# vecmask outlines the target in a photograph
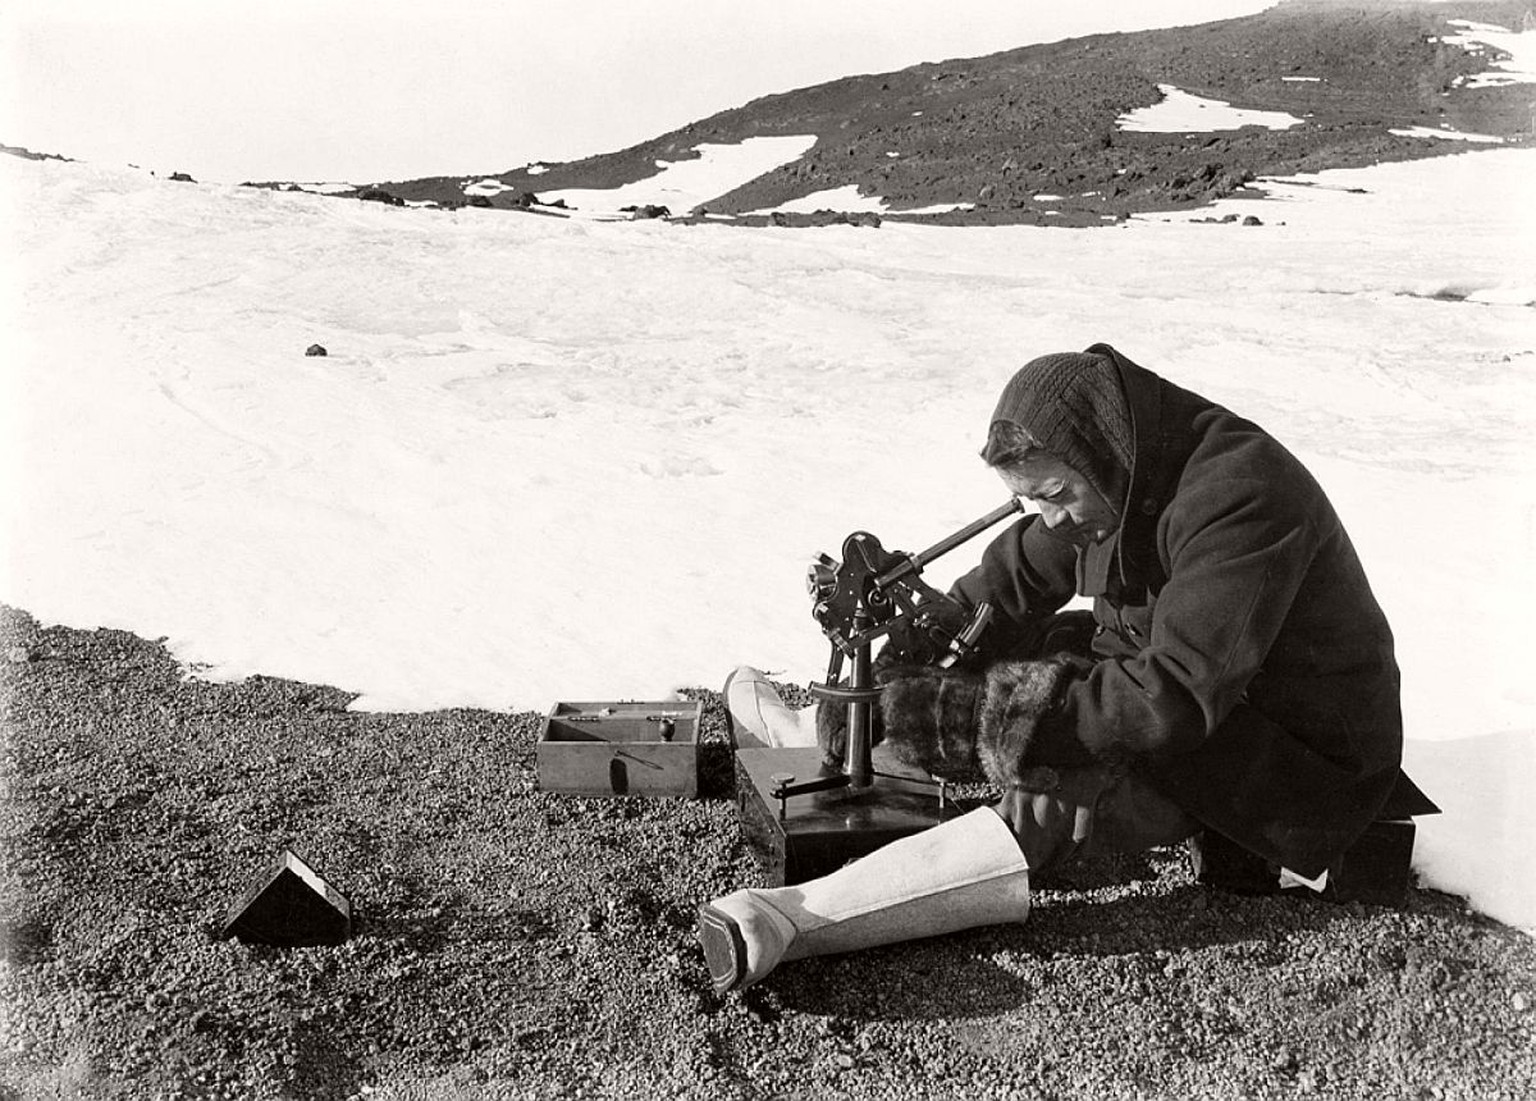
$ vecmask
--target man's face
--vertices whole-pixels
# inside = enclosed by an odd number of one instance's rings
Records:
[[[1120,518],[1116,511],[1082,474],[1051,456],[1039,455],[1013,466],[998,469],[998,473],[1011,493],[1036,505],[1041,515],[1041,521],[1053,535],[1081,547],[1103,540],[1117,528]]]

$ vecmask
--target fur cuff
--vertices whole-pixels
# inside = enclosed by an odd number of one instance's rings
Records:
[[[980,731],[976,746],[981,767],[992,782],[1005,787],[1020,785],[1033,787],[1039,783],[1038,766],[1071,764],[1076,762],[1039,760],[1038,745],[1043,727],[1058,707],[1062,693],[1070,679],[1070,666],[1058,661],[1021,661],[995,663],[986,674],[985,701],[980,712]]]
[[[981,675],[930,672],[887,679],[882,688],[881,709],[885,744],[898,761],[946,779],[964,780],[978,777],[976,756],[977,710],[985,690]]]

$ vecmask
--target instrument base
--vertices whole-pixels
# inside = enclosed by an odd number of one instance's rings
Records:
[[[736,753],[736,789],[742,829],[773,886],[798,883],[830,873],[846,863],[902,837],[914,834],[972,809],[971,804],[959,805],[952,798],[942,801],[935,784],[876,775],[868,787],[847,786],[791,796],[781,801],[774,793],[781,785],[775,776],[792,775],[799,783],[831,775],[821,764],[822,754],[818,747],[742,749]]]

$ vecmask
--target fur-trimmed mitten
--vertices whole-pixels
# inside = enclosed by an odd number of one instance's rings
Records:
[[[975,755],[976,717],[984,681],[981,675],[940,670],[933,666],[891,665],[875,670],[882,697],[872,710],[872,745],[887,745],[896,761],[948,779],[981,779]],[[847,704],[823,700],[817,709],[817,734],[825,765],[840,767],[845,757],[847,740]]]
[[[977,751],[977,721],[985,690],[985,678],[979,674],[942,671],[929,666],[895,670],[883,684],[880,710],[884,731],[884,745],[899,762],[947,780],[981,780]]]
[[[1059,719],[1062,697],[1076,670],[1069,659],[994,663],[984,673],[944,672],[929,667],[894,670],[883,686],[880,712],[886,748],[901,762],[950,780],[986,779],[1000,786],[1047,792],[1057,786],[1056,770],[1094,763],[1094,756]]]
[[[1051,660],[998,662],[982,673],[940,670],[932,667],[894,667],[880,673],[881,698],[873,716],[874,744],[883,744],[898,762],[953,781],[988,780],[1000,786],[1047,792],[1055,786],[1055,770],[1094,763],[1095,757],[1058,718],[1061,699],[1077,668],[1069,658]],[[846,749],[846,706],[823,704],[818,711],[818,740],[828,764],[840,765]]]
[[[1073,676],[1073,664],[1062,660],[1000,662],[989,667],[986,676],[986,699],[978,721],[977,754],[983,771],[991,781],[1005,787],[1020,787],[1030,790],[1049,790],[1053,783],[1053,769],[1085,765],[1095,761],[1092,754],[1058,718],[1062,697]]]

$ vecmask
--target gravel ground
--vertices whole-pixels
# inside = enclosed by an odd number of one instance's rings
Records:
[[[1229,895],[1196,886],[1180,849],[1084,868],[1039,890],[1029,922],[786,966],[748,993],[714,999],[693,934],[696,905],[761,875],[739,832],[718,695],[705,690],[698,800],[590,800],[536,791],[536,713],[351,714],[346,691],[266,678],[225,686],[190,680],[161,645],[121,632],[42,628],[23,612],[0,608],[0,696],[4,710],[0,1097],[307,1098],[1110,1098],[1526,1098],[1536,1094],[1536,942],[1438,893],[1416,889],[1402,909]],[[283,847],[292,846],[358,907],[359,931],[341,946],[279,950],[219,938],[226,908]]]

